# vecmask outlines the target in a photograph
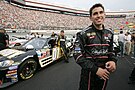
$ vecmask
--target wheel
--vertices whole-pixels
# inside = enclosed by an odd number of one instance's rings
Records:
[[[18,73],[18,75],[19,79],[24,80],[31,78],[35,73],[37,69],[37,62],[36,61],[32,59],[29,59],[25,61],[19,66]]]

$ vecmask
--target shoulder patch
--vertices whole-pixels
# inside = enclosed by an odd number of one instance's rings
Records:
[[[110,32],[111,34],[115,34],[114,33],[113,31],[109,29],[104,29]]]

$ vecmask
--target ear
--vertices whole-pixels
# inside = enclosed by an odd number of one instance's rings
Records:
[[[105,18],[106,17],[106,13],[104,13]]]

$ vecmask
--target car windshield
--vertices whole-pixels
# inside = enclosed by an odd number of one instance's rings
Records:
[[[31,40],[24,44],[23,47],[25,47],[29,45],[32,45],[35,49],[44,48],[42,47],[47,46],[47,43],[48,39],[46,38],[35,38]]]
[[[66,37],[69,38],[73,38],[73,35],[71,34],[66,34]]]

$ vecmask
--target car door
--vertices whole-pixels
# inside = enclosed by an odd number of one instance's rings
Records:
[[[47,40],[43,47],[40,49],[39,49],[36,51],[38,56],[39,62],[41,66],[42,67],[43,67],[53,62],[51,52],[50,46],[48,44],[48,39],[45,40]],[[42,43],[41,41],[40,43]]]

